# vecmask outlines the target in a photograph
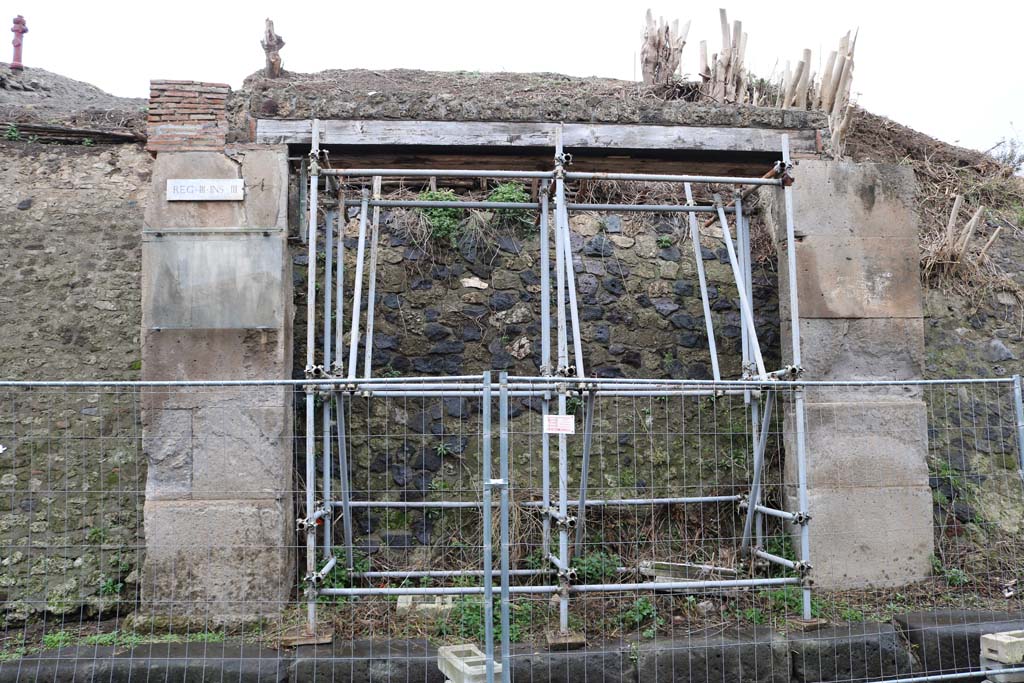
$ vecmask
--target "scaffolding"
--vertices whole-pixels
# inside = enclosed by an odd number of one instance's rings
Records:
[[[809,550],[803,385],[789,383],[800,375],[800,345],[792,198],[793,169],[787,136],[780,138],[780,161],[762,177],[572,172],[572,158],[556,132],[551,171],[325,168],[319,142],[319,121],[312,121],[312,146],[303,176],[308,239],[305,417],[305,517],[298,522],[306,541],[306,627],[311,638],[317,638],[317,600],[323,596],[479,595],[483,596],[487,681],[510,676],[509,609],[511,593],[549,595],[558,600],[559,625],[548,641],[570,644],[569,602],[574,594],[631,590],[728,590],[772,586],[798,586],[802,594],[802,618],[811,619],[811,568]],[[539,234],[541,328],[540,377],[476,375],[387,378],[372,377],[374,315],[381,208],[511,209],[536,211]],[[585,368],[576,279],[570,239],[570,215],[572,211],[685,213],[693,248],[712,372],[712,380],[611,379],[588,376]],[[753,472],[745,494],[598,499],[587,496],[597,398],[708,397],[742,400],[750,429]],[[353,500],[345,405],[355,400],[430,398],[472,398],[480,401],[482,484],[478,500]],[[582,583],[569,558],[582,551],[589,507],[724,504],[737,506],[743,513],[742,552],[755,559],[790,570],[791,576],[740,578],[721,568],[714,579]],[[326,587],[326,579],[336,570],[364,579],[444,577],[463,573],[430,570],[358,572],[354,560],[353,511],[372,507],[416,509],[482,509],[482,586]],[[792,365],[777,369],[766,368],[753,315],[750,222],[743,209],[743,197],[761,186],[780,187],[784,195]],[[521,503],[541,515],[543,568],[512,570],[509,557],[510,459],[509,399],[522,396],[541,402],[541,500]],[[743,376],[730,380],[721,376],[707,281],[703,264],[698,217],[708,215],[707,226],[718,222],[739,301]],[[383,178],[528,179],[539,183],[537,202],[386,200],[379,194]],[[795,426],[798,505],[794,511],[770,507],[764,499],[762,483],[770,419],[780,389],[787,392]],[[668,182],[680,187],[679,204],[568,203],[565,184],[585,180]],[[322,309],[318,309],[317,226],[321,175],[336,181],[338,210],[327,215]],[[799,533],[798,561],[768,552],[762,541],[767,517],[783,520]],[[358,210],[358,233],[352,294],[346,299],[342,233],[350,207]],[[583,404],[582,459],[579,472],[570,472],[569,459],[570,399]],[[730,199],[717,192],[711,204],[695,204],[693,186],[698,184],[728,185],[735,189]],[[496,666],[492,613],[495,590],[500,598],[501,667]],[[316,456],[318,396],[325,399],[321,411],[322,462],[318,500]],[[370,178],[373,191],[363,188],[358,199],[343,195],[347,179]],[[492,567],[492,509],[498,509],[499,567]],[[497,401],[497,473],[492,472],[492,407]],[[315,364],[315,329],[319,314],[323,328],[322,366]],[[342,527],[341,560],[334,550],[332,524],[338,514]],[[546,585],[513,585],[512,576],[547,576]],[[578,491],[570,491],[570,475],[578,475]],[[335,456],[340,491],[333,492]],[[359,370],[359,344],[363,343],[363,368]],[[554,246],[554,287],[550,249]],[[348,301],[348,330],[343,329]]]

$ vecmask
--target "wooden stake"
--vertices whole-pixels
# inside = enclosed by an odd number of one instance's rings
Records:
[[[1002,226],[998,226],[987,241],[978,254],[975,259],[975,263],[979,264],[989,248],[996,239],[1002,230]]]

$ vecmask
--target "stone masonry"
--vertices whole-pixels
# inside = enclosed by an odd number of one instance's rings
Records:
[[[923,330],[914,175],[908,167],[803,160],[797,168],[793,187],[803,378],[811,380],[908,380],[922,377]],[[928,484],[928,441],[926,407],[918,391],[904,387],[857,387],[807,391],[806,428],[812,572],[816,586],[827,588],[899,586],[928,576],[933,549],[931,493]],[[780,293],[784,358],[790,363],[788,292],[781,190],[766,192],[766,217],[779,243]],[[789,411],[786,422],[786,491],[789,509],[797,509],[794,417]]]
[[[218,387],[147,392],[143,400],[143,447],[149,462],[145,512],[147,550],[142,589],[143,618],[148,608],[160,617],[172,612],[187,618],[231,623],[279,613],[289,598],[293,580],[290,553],[294,530],[292,503],[292,396],[288,387]],[[286,379],[291,369],[291,282],[286,249],[287,227],[287,166],[285,149],[265,146],[202,151],[160,152],[154,166],[151,201],[143,233],[143,378],[149,380]],[[165,195],[166,181],[178,178],[243,178],[245,187],[244,201],[168,202]]]

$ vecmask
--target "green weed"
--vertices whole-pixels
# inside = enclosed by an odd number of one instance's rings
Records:
[[[466,212],[462,209],[451,207],[422,208],[421,210],[430,228],[431,238],[448,242],[452,248],[457,247],[462,223]],[[452,189],[421,192],[417,199],[423,201],[456,201],[457,197]]]

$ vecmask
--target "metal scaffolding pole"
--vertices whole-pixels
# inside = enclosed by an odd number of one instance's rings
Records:
[[[339,483],[342,512],[342,525],[346,568],[350,573],[354,568],[353,529],[348,459],[345,405],[345,394],[341,392],[334,392],[338,447]],[[344,375],[344,257],[344,235],[348,220],[347,213],[344,207],[344,178],[340,177],[338,184],[338,204],[339,208],[338,231],[336,246],[336,303],[335,316],[334,359],[330,369],[332,374],[339,377]]]
[[[491,428],[491,373],[486,371],[483,375],[483,386],[481,406],[481,420],[482,436],[481,440],[482,454],[483,507],[484,511],[483,518],[482,556],[483,560],[484,615],[486,670],[486,679],[488,683],[493,683],[494,679],[493,591],[493,574],[492,565],[493,559],[492,516],[490,512],[492,503],[491,452],[492,435]],[[505,576],[500,579],[505,582]]]
[[[500,600],[500,616],[502,651],[502,681],[508,683],[511,679],[510,598],[510,581],[509,520],[510,490],[511,484],[509,472],[509,400],[507,380],[507,373],[502,373],[500,377],[499,455],[500,499],[500,561],[501,577]]]
[[[804,515],[805,521],[800,527],[800,558],[805,567],[810,567],[809,529],[806,519],[808,508],[807,475],[806,470],[805,401],[803,387],[797,386],[794,392],[794,403],[797,458],[799,512]],[[797,271],[792,191],[790,183],[782,182],[783,187],[786,228],[787,255],[791,325],[792,363],[797,368],[801,367],[800,322],[797,289]],[[811,616],[811,589],[806,580],[803,584],[802,605],[803,618],[809,620]],[[788,174],[791,167],[789,140],[787,134],[781,137],[784,174]]]
[[[323,368],[328,371],[331,366],[332,320],[332,280],[334,264],[334,212],[328,212],[325,221],[325,250],[323,343],[322,341]],[[324,501],[332,500],[331,482],[332,472],[332,430],[330,401],[324,401],[322,407],[322,466],[323,474],[322,493]],[[323,522],[323,554],[325,561],[333,558],[332,539],[332,515],[325,515]]]
[[[721,198],[716,195],[716,201],[719,211],[719,220],[722,227],[723,237],[737,287],[741,311],[741,323],[746,325],[751,339],[751,345],[755,362],[757,367],[758,378],[765,379],[767,375],[753,323],[753,319],[751,303],[743,286],[744,278],[738,264],[734,246],[728,225],[728,221],[722,206]]]
[[[695,257],[695,266],[697,271],[707,335],[713,377],[716,382],[721,379],[714,330],[713,320],[711,312],[707,285],[703,262],[703,257],[698,222],[695,214],[691,213],[688,217],[691,240],[693,244]],[[684,190],[687,203],[692,206],[694,201],[690,183],[684,183]]]
[[[353,299],[350,328],[348,372],[348,377],[350,381],[355,379],[357,372],[357,351],[360,334],[360,316],[362,304],[363,266],[366,239],[368,192],[364,187],[362,191],[359,226],[359,231],[353,292]]]
[[[372,374],[372,362],[376,284],[376,277],[379,243],[379,229],[380,207],[374,205],[372,215],[370,254],[370,260],[368,276],[368,287],[366,313],[366,332],[364,348],[364,378],[370,378]],[[374,176],[372,180],[372,191],[374,199],[380,199],[381,183],[381,176]]]
[[[308,206],[309,210],[307,285],[306,362],[306,375],[312,374],[315,362],[316,272],[317,208],[319,173],[319,121],[314,119],[312,126],[312,148],[310,153]],[[306,386],[305,423],[306,488],[305,511],[308,520],[314,515],[315,499],[315,433],[314,388]],[[316,525],[310,522],[306,527],[307,632],[311,635],[316,635],[316,596],[315,577],[317,573],[316,540]]]
[[[741,551],[745,551],[750,544],[753,523],[761,493],[761,482],[763,471],[764,456],[769,428],[769,420],[763,420],[760,435],[756,442],[753,460],[753,470],[751,490],[748,502],[748,508],[744,525],[741,546]],[[766,412],[771,410],[774,398],[774,392],[769,392],[765,404]]]
[[[587,482],[588,478],[592,444],[593,422],[595,407],[595,390],[587,391],[584,407],[584,441],[581,467],[580,490],[577,514],[577,523],[575,537],[575,551],[577,555],[582,554],[585,537],[585,518],[587,499]]]
[[[564,176],[561,128],[556,137],[555,175],[556,191],[555,217],[556,221],[555,233],[556,253],[556,295],[558,338],[558,375],[566,373],[568,366],[567,324],[565,306],[565,282],[567,270],[564,261],[572,258],[571,253],[566,253],[565,243],[560,237],[560,229],[562,218],[560,204],[564,199]],[[568,462],[567,439],[565,433],[559,433],[558,438],[559,455],[558,460],[558,516],[557,521],[559,541],[559,557],[567,563],[569,547],[567,522],[568,514]],[[559,574],[561,589],[558,596],[559,602],[559,633],[568,634],[568,576],[556,564]],[[558,388],[558,405],[559,415],[566,415],[567,404],[564,384]]]
[[[548,376],[552,374],[551,357],[551,320],[550,299],[551,295],[549,255],[550,247],[548,212],[548,199],[549,181],[543,180],[540,187],[540,197],[541,209],[539,217],[540,231],[541,323],[541,359],[540,370],[542,375]],[[546,510],[550,507],[550,435],[542,427],[542,508]],[[545,514],[542,521],[542,553],[544,558],[550,554],[550,543],[551,537],[550,516]],[[542,399],[542,422],[546,424],[547,417],[550,412],[551,394],[550,390],[545,390]]]

